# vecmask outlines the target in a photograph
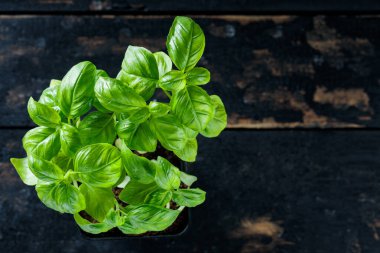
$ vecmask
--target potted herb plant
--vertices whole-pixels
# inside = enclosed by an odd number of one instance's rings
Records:
[[[209,96],[200,86],[210,82],[210,74],[207,69],[196,66],[202,55],[205,47],[205,37],[199,25],[188,17],[176,17],[168,34],[166,45],[168,53],[160,52],[153,53],[142,47],[129,46],[125,54],[121,69],[116,78],[112,78],[103,70],[97,69],[93,63],[86,61],[73,66],[61,80],[52,80],[49,87],[44,90],[38,101],[30,98],[27,109],[31,119],[39,126],[27,132],[22,141],[28,157],[22,158],[12,158],[11,161],[24,184],[35,186],[38,197],[46,206],[59,212],[73,214],[75,221],[84,232],[92,234],[106,233],[133,235],[172,233],[168,229],[178,220],[186,207],[194,207],[205,201],[205,192],[198,188],[189,188],[198,178],[185,172],[181,162],[195,162],[197,153],[197,134],[207,137],[217,137],[226,125],[226,113],[221,99],[216,95]],[[169,102],[159,102],[151,99],[158,88],[167,95]]]

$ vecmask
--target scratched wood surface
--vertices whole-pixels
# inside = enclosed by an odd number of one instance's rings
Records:
[[[321,128],[380,127],[380,16],[276,16],[193,16],[203,28],[207,39],[206,51],[199,64],[210,69],[212,76],[212,83],[206,87],[210,92],[220,95],[225,103],[229,118],[229,128],[292,128],[296,127]],[[140,45],[154,51],[165,49],[165,39],[173,17],[167,16],[125,16],[31,15],[12,16],[2,15],[0,22],[0,127],[14,127],[33,126],[26,113],[26,103],[29,96],[37,98],[52,78],[60,79],[71,66],[82,60],[90,60],[114,76],[118,71],[125,51],[128,45]]]
[[[150,0],[2,0],[0,3],[0,11],[22,11],[26,12],[39,11],[119,11],[135,13],[146,12],[170,12],[177,11],[204,12],[206,11],[215,13],[222,12],[257,12],[280,11],[282,12],[293,11],[376,11],[380,10],[380,3],[376,0],[363,0],[359,1],[351,0],[302,0],[288,0],[284,1],[272,0],[193,0],[190,5],[188,0],[168,0],[164,1]]]
[[[175,238],[157,239],[138,239],[115,241],[90,241],[82,239],[78,229],[69,215],[61,215],[45,207],[37,198],[34,189],[22,184],[9,162],[11,156],[22,156],[21,141],[24,130],[1,130],[0,137],[2,141],[0,157],[0,252],[55,252],[81,252],[102,253],[106,252],[141,253],[161,252],[186,253],[194,252],[223,253],[239,252],[246,253],[329,253],[334,252],[357,253],[371,253],[380,252],[380,190],[379,186],[380,168],[380,133],[371,131],[275,131],[271,130],[253,131],[226,131],[217,140],[201,139],[198,162],[190,166],[190,172],[199,177],[197,185],[207,190],[207,201],[199,207],[192,209],[190,227],[184,235]]]

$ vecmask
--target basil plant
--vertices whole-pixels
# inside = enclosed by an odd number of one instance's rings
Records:
[[[197,66],[205,47],[205,37],[201,27],[188,17],[176,17],[171,27],[166,42],[168,54],[161,52],[153,53],[143,47],[129,46],[117,77],[113,78],[89,61],[81,62],[71,68],[62,80],[52,80],[49,87],[44,90],[38,101],[30,98],[27,108],[31,119],[38,127],[28,131],[21,141],[28,157],[22,158],[12,158],[11,161],[25,185],[35,186],[39,199],[48,207],[62,213],[73,214],[76,223],[86,232],[96,234],[117,228],[126,234],[140,234],[149,231],[162,231],[170,226],[185,207],[194,207],[205,201],[205,192],[198,188],[189,188],[198,178],[182,171],[166,158],[159,156],[149,159],[147,154],[154,153],[159,145],[182,160],[188,162],[196,161],[198,134],[208,137],[217,137],[226,126],[226,111],[220,98],[216,95],[209,95],[201,86],[210,82],[210,73],[207,69]],[[164,102],[156,101],[153,96],[158,88],[168,97]]]

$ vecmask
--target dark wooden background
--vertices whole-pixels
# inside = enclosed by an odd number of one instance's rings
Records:
[[[380,253],[380,93],[380,14],[380,2],[373,0],[354,1],[324,0],[319,1],[273,0],[192,0],[161,1],[145,0],[1,0],[0,5],[0,137],[1,142],[0,165],[0,252],[89,252],[93,253],[116,252],[188,252],[221,253],[225,252],[358,253]],[[144,46],[153,51],[165,49],[165,38],[173,18],[179,14],[192,16],[204,29],[207,42],[206,50],[200,64],[210,69],[213,79],[207,90],[223,97],[229,117],[228,128],[218,139],[200,139],[198,161],[190,166],[190,171],[199,177],[198,185],[208,192],[206,203],[192,210],[190,227],[183,236],[163,239],[139,239],[115,241],[90,241],[82,238],[71,216],[59,214],[46,208],[38,201],[34,188],[23,185],[8,161],[10,157],[24,156],[20,139],[33,124],[27,117],[26,102],[31,95],[37,98],[52,78],[60,79],[71,66],[80,61],[87,59],[115,75],[119,69],[124,52],[128,45]]]

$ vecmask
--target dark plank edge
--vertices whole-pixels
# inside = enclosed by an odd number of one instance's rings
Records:
[[[251,1],[243,0],[238,0],[232,1],[226,0],[192,1],[190,5],[187,0],[170,0],[166,1],[146,0],[60,0],[6,0],[0,2],[0,12],[5,13],[43,13],[52,12],[64,14],[65,13],[109,13],[113,12],[124,13],[137,13],[141,14],[168,13],[176,14],[185,13],[189,14],[210,13],[240,14],[275,13],[287,13],[308,12],[313,13],[317,12],[322,13],[335,12],[350,12],[357,13],[369,12],[373,13],[380,10],[380,3],[375,0],[350,1],[336,0],[322,0],[318,1],[308,0],[303,1],[291,0],[284,1],[268,0],[255,0]]]

